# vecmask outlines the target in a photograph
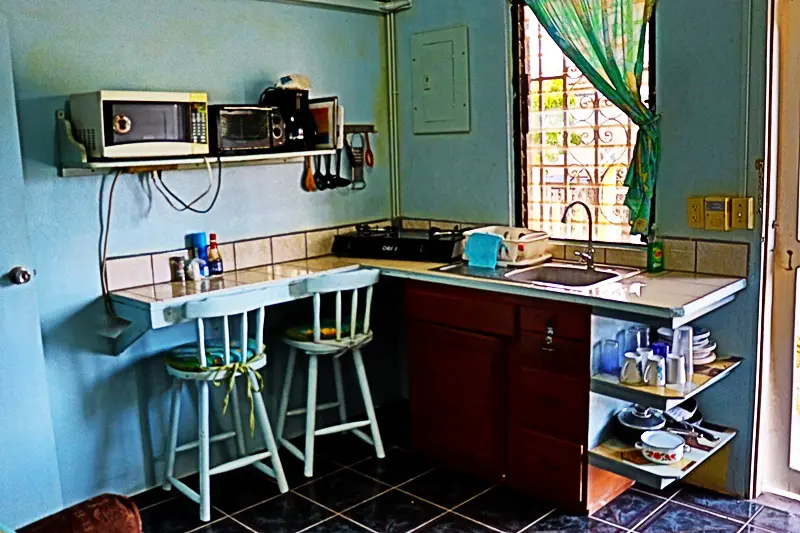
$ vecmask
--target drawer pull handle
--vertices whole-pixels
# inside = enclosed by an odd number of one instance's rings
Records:
[[[541,350],[547,352],[552,353],[556,351],[556,349],[552,347],[553,342],[554,344],[554,339],[552,335],[553,334],[548,334],[545,339],[544,343],[541,346]]]

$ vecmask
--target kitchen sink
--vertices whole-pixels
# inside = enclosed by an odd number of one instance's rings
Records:
[[[597,285],[622,279],[638,273],[638,270],[612,267],[599,266],[591,270],[582,265],[552,262],[529,268],[510,271],[505,274],[506,278],[511,281],[544,285],[558,287],[581,289],[591,288]]]

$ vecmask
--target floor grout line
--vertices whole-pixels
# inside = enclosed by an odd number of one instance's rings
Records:
[[[595,520],[604,524],[609,525],[627,532],[634,532],[634,528],[628,528],[624,526],[599,518],[591,516],[587,517],[591,520]]]
[[[552,514],[557,511],[557,508],[553,508],[553,509],[546,513],[538,519],[533,522],[527,526],[521,529],[518,533],[522,533],[530,528],[534,525],[542,521],[546,518]]]
[[[463,506],[479,497],[488,492],[498,485],[494,484],[470,498],[453,507],[448,510],[455,512],[455,510]]]
[[[340,517],[361,527],[373,533],[379,533],[374,530],[359,522],[347,516],[340,513],[336,513],[338,514],[336,516]]]
[[[498,528],[479,521],[475,519],[457,512],[458,511],[451,510],[450,513],[462,518],[490,529],[499,533],[508,533]]]
[[[649,520],[670,503],[671,499],[662,499],[663,501],[652,511],[643,518],[636,522],[630,528],[631,531],[634,531]]]
[[[239,520],[232,516],[229,516],[230,519],[236,523],[243,527],[247,530],[254,533],[258,533],[258,532]]]
[[[677,501],[673,501],[675,504],[711,515],[720,518],[722,518],[737,524],[743,524],[746,520],[725,515],[718,511],[714,511],[700,506],[687,503],[675,500]]]
[[[432,501],[402,489],[398,486],[392,489],[417,499],[421,501],[434,506],[445,511],[451,511],[447,507],[443,506]]]
[[[268,502],[285,495],[292,491],[285,493],[279,493],[271,497],[265,499],[249,506],[230,514],[232,516],[240,514],[253,508]]]
[[[199,531],[211,525],[215,524],[224,520],[231,517],[223,512],[221,517],[215,520],[203,523],[199,526],[195,528],[189,530],[185,533],[191,533]]]
[[[415,532],[428,525],[441,518],[449,513],[449,511],[446,511],[442,513],[419,525],[412,529],[405,533],[411,533]]]
[[[138,507],[137,505],[137,508],[140,512],[145,510],[167,502],[175,499],[179,496],[176,494],[174,494],[164,500],[159,501],[143,507]],[[133,497],[128,497],[131,498],[135,498]],[[168,491],[163,491],[166,492]]]

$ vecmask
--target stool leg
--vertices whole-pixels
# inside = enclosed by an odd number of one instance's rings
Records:
[[[163,489],[168,491],[172,489],[172,484],[170,480],[174,475],[174,471],[177,443],[181,402],[181,398],[183,386],[183,382],[175,378],[172,389],[171,408],[169,427],[166,450],[167,456],[167,460],[164,478],[162,485]]]
[[[280,402],[276,432],[279,446],[284,433],[292,382],[296,362],[297,348],[291,347],[289,352]]]
[[[316,418],[317,394],[318,356],[309,354],[308,384],[307,399],[305,447],[305,463],[304,476],[313,478],[314,448]]]
[[[342,423],[346,423],[346,408],[344,391],[341,366],[341,357],[337,357],[333,359],[333,367],[336,391],[340,421]]]
[[[370,390],[362,357],[360,349],[357,348],[353,350],[353,355],[361,391],[370,423],[373,440],[378,458],[384,458],[385,454],[374,408]]]
[[[246,454],[245,440],[242,426],[240,406],[237,388],[236,379],[234,379],[231,393],[232,409],[232,413],[234,420],[234,429],[236,433],[236,440],[239,457],[244,457]]]
[[[199,429],[198,434],[199,468],[200,519],[205,522],[210,521],[211,510],[210,499],[210,453],[209,420],[209,385],[207,381],[198,381],[198,421]]]
[[[278,452],[278,448],[269,420],[263,399],[262,392],[254,392],[254,402],[257,420],[261,428],[262,434],[268,450],[272,455],[271,460],[276,479],[281,493],[289,492],[288,485]],[[257,391],[258,384],[255,377],[249,371],[247,377],[253,386]]]

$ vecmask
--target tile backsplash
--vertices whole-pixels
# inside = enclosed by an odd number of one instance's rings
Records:
[[[220,244],[226,271],[238,270],[322,256],[330,253],[334,238],[337,234],[355,231],[355,225],[341,226]],[[744,243],[691,240],[682,238],[664,237],[665,268],[671,270],[740,277],[747,277],[749,245]],[[107,272],[110,291],[168,282],[170,278],[169,258],[178,255],[187,255],[185,248],[136,256],[112,258],[108,261]],[[647,249],[639,248],[596,245],[596,262],[616,265],[643,268],[647,265]],[[406,218],[401,221],[403,229],[451,228],[456,225],[468,228],[486,226],[492,223],[431,220]],[[573,243],[568,244],[555,241],[550,244],[549,252],[556,259],[571,261],[576,260],[573,252],[582,250],[586,247]],[[389,219],[365,221],[370,225],[386,226],[390,224]]]

